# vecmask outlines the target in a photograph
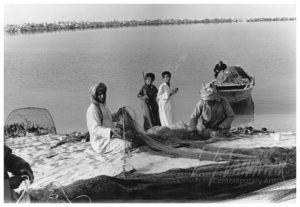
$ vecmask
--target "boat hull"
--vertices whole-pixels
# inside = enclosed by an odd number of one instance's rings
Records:
[[[218,85],[217,86],[216,81],[213,81],[220,96],[225,99],[229,102],[231,103],[235,103],[243,101],[248,99],[251,97],[251,93],[253,88],[255,84],[255,79],[252,77],[251,76],[250,83],[243,85],[234,84]]]
[[[245,90],[218,90],[219,95],[223,98],[227,100],[228,102],[233,103],[242,101],[247,99],[251,97],[252,87]]]

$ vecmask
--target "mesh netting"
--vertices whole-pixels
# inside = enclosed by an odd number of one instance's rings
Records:
[[[30,107],[26,107],[28,108],[24,108],[16,109],[10,113],[6,120],[4,129],[5,137],[18,137],[25,136],[29,134],[38,135],[52,134],[56,134],[56,130],[54,122],[52,117],[47,109],[42,108]]]
[[[217,77],[217,85],[221,85],[230,83],[239,84],[244,84],[249,83],[250,79],[250,77],[241,67],[237,66],[230,66],[222,72],[219,73]]]
[[[190,158],[201,160],[210,160],[215,162],[211,164],[203,166],[203,165],[186,169],[173,169],[160,173],[156,173],[146,174],[134,172],[127,172],[123,171],[120,175],[113,177],[102,175],[87,179],[80,179],[67,186],[55,185],[55,181],[46,186],[42,189],[31,189],[29,193],[33,202],[87,202],[88,200],[94,202],[103,202],[112,201],[116,202],[141,201],[152,201],[157,200],[166,202],[177,200],[181,201],[202,200],[213,200],[213,201],[232,198],[242,194],[252,192],[272,184],[296,178],[296,148],[287,149],[276,147],[266,147],[246,149],[242,148],[229,148],[206,145],[214,141],[205,139],[199,142],[202,138],[202,134],[197,137],[191,137],[187,129],[182,129],[174,130],[162,127],[155,133],[145,132],[141,126],[137,123],[134,111],[128,107],[123,107],[117,113],[118,119],[117,126],[126,131],[123,138],[133,143],[135,146],[154,154],[158,154],[162,156]],[[232,135],[237,134],[243,134],[268,133],[267,129],[257,130],[250,128],[238,128],[234,131],[231,131]],[[173,144],[185,144],[184,147],[188,147],[192,150],[183,150],[172,147]],[[218,140],[225,140],[223,136]],[[215,142],[218,137],[213,137]],[[82,200],[78,199],[80,196]]]
[[[246,155],[256,155],[256,161],[231,161],[224,163],[219,163],[185,169],[174,169],[159,173],[146,174],[138,173],[129,173],[124,180],[121,174],[115,177],[111,177],[103,175],[88,179],[84,179],[76,181],[70,185],[57,187],[51,183],[43,189],[31,189],[30,194],[33,202],[66,202],[66,198],[69,202],[87,202],[86,197],[79,201],[77,198],[83,195],[87,197],[93,202],[113,201],[115,202],[142,201],[155,201],[153,200],[168,202],[177,200],[182,201],[186,200],[205,201],[218,201],[237,197],[239,195],[249,193],[273,184],[296,178],[296,148],[288,149],[275,147],[271,148],[238,149],[222,148],[217,149],[225,153],[237,151]]]

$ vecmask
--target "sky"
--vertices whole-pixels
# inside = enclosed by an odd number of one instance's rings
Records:
[[[87,4],[83,3],[77,4],[4,4],[4,24],[38,23],[43,22],[68,21],[99,21],[122,20],[129,20],[133,19],[137,20],[152,19],[167,19],[171,18],[178,19],[194,19],[217,18],[245,18],[268,17],[296,17],[296,4],[211,4],[144,4]]]

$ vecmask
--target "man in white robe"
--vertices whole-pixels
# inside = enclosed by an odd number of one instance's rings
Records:
[[[90,97],[92,102],[87,111],[86,115],[87,123],[87,127],[90,135],[90,139],[91,145],[94,150],[99,153],[112,153],[112,154],[124,152],[124,147],[127,148],[131,146],[130,142],[122,139],[121,134],[121,130],[115,127],[114,121],[116,121],[116,114],[112,115],[106,103],[106,94],[107,88],[104,83],[99,83],[91,86],[90,91]]]
[[[168,126],[168,127],[174,124],[175,124],[175,104],[172,96],[177,93],[178,89],[179,88],[174,88],[170,85],[171,73],[165,70],[162,74],[163,81],[164,81],[159,87],[157,95],[158,102],[159,108],[159,115],[162,127],[163,126]]]

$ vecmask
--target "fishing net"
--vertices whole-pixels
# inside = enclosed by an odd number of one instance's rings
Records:
[[[148,174],[134,173],[127,174],[125,178],[121,174],[115,177],[111,177],[103,175],[84,180],[79,180],[67,186],[54,187],[50,184],[43,189],[31,190],[30,193],[32,202],[80,202],[76,198],[81,195],[87,196],[92,202],[111,201],[115,202],[142,201],[161,201],[165,202],[184,201],[191,201],[195,200],[202,201],[217,201],[236,197],[236,196],[254,191],[273,184],[296,178],[296,161],[295,157],[296,149],[285,149],[273,147],[274,148],[256,149],[239,149],[239,153],[251,154],[255,154],[258,158],[253,162],[232,161],[224,163],[213,164],[185,169],[173,169],[165,172]],[[86,198],[82,202],[89,202]],[[230,149],[221,149],[225,152]]]
[[[217,161],[208,165],[184,169],[174,169],[159,173],[144,174],[133,172],[123,172],[116,177],[112,177],[104,175],[97,176],[89,179],[78,180],[69,185],[63,186],[51,183],[42,189],[30,189],[31,202],[97,202],[160,201],[166,202],[183,201],[215,201],[232,198],[245,193],[252,192],[267,186],[287,180],[296,178],[296,148],[266,147],[248,149],[240,148],[223,148],[207,144],[215,141],[227,139],[236,139],[239,134],[251,135],[257,133],[269,133],[266,129],[256,130],[250,127],[246,128],[240,128],[230,131],[230,135],[213,134],[212,131],[209,139],[202,139],[203,135],[192,136],[186,128],[173,130],[168,128],[160,127],[153,131],[145,132],[141,126],[135,121],[136,117],[134,111],[128,107],[124,107],[117,112],[118,118],[117,127],[126,131],[123,138],[133,143],[133,147],[145,150],[152,153],[162,155],[162,156],[191,158],[193,159]],[[185,150],[174,148],[174,144],[184,144],[183,147],[192,149]]]
[[[117,126],[122,130],[125,129],[125,139],[133,143],[133,148],[141,147],[145,150],[150,152],[164,156],[189,158],[203,160],[219,160],[217,161],[232,159],[246,160],[250,160],[254,158],[254,157],[242,155],[241,154],[231,153],[230,155],[218,152],[200,151],[199,152],[185,151],[178,149],[173,146],[178,145],[190,145],[183,140],[187,141],[192,140],[203,140],[207,139],[211,136],[209,131],[196,135],[191,135],[190,131],[186,129],[171,130],[167,127],[161,127],[157,133],[146,133],[141,126],[137,123],[134,112],[131,108],[127,107],[123,107],[117,112],[118,116]],[[123,129],[123,124],[125,125]]]
[[[9,114],[6,120],[4,130],[5,137],[20,137],[30,135],[39,135],[52,134],[56,134],[56,130],[55,125],[53,119],[48,110],[44,108],[29,107],[25,108],[16,109]]]
[[[245,84],[249,83],[250,79],[250,77],[241,67],[237,66],[231,66],[227,68],[224,71],[219,73],[217,77],[217,85],[222,85],[231,83],[238,84]]]

